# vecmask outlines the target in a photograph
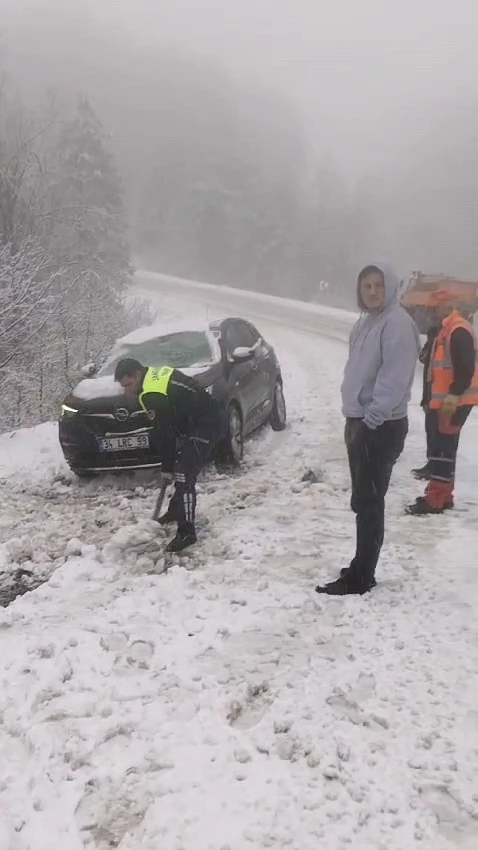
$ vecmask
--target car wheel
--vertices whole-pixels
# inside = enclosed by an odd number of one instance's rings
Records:
[[[286,411],[286,405],[282,382],[278,379],[275,384],[274,393],[271,416],[270,417],[270,422],[271,426],[274,431],[283,431],[286,427],[287,414]]]
[[[217,454],[217,462],[219,466],[238,466],[241,462],[243,458],[244,446],[244,439],[243,420],[241,411],[239,407],[236,403],[231,403],[228,408],[228,435],[219,447]]]

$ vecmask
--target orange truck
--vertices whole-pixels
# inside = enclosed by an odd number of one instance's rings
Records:
[[[421,334],[426,334],[428,327],[429,320],[433,312],[431,295],[434,291],[445,289],[449,291],[451,300],[456,302],[460,310],[471,316],[478,310],[478,281],[469,281],[441,274],[435,275],[425,275],[418,271],[413,272],[409,280],[402,283],[401,303],[416,323]]]

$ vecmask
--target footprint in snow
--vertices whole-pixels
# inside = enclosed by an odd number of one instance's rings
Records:
[[[244,701],[235,700],[230,703],[227,719],[230,726],[237,729],[248,730],[259,724],[263,718],[272,701],[272,697],[269,693],[269,686],[267,682],[257,685],[250,685],[249,684]]]
[[[131,776],[127,773],[119,782],[115,782],[109,777],[100,781],[92,780],[86,784],[84,793],[75,810],[75,816],[85,847],[92,850],[109,850],[120,845],[125,835],[136,829],[143,820],[145,812],[151,801],[142,791],[137,776]]]
[[[436,818],[440,833],[452,843],[454,848],[466,850],[476,850],[476,838],[478,830],[477,823],[461,806],[455,799],[445,785],[430,785],[421,790],[420,797],[423,804],[432,811]]]
[[[371,698],[375,694],[376,682],[374,675],[360,674],[358,680],[357,685],[352,690],[350,694],[350,699],[360,704],[361,703]]]
[[[360,725],[365,727],[387,729],[389,726],[388,720],[384,717],[379,716],[375,714],[367,714],[362,711],[356,702],[342,695],[332,695],[326,699],[326,702],[339,717],[341,720],[348,720],[355,725]]]
[[[130,646],[127,653],[127,660],[129,664],[137,666],[144,669],[149,668],[151,659],[153,655],[155,646],[152,642],[141,640],[136,640]]]

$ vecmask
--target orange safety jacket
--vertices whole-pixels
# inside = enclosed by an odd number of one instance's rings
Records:
[[[454,379],[453,368],[450,351],[450,341],[452,333],[459,328],[463,328],[471,334],[475,343],[475,358],[477,350],[477,345],[473,327],[455,310],[449,316],[445,318],[435,340],[430,359],[428,374],[428,382],[431,386],[429,408],[434,409],[440,409]],[[470,387],[458,398],[458,406],[478,406],[478,356],[475,361],[475,372]]]

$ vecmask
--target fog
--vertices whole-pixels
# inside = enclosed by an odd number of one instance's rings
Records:
[[[66,109],[79,92],[88,95],[111,138],[111,147],[123,176],[134,253],[140,262],[169,273],[349,304],[357,267],[372,256],[389,254],[404,276],[414,269],[478,276],[478,247],[474,229],[478,211],[478,68],[474,42],[478,13],[472,1],[340,0],[326,5],[313,0],[173,0],[29,2],[25,0],[3,0],[3,66],[29,108],[39,109],[44,92],[53,90]],[[330,282],[327,290],[318,290],[321,279]]]

